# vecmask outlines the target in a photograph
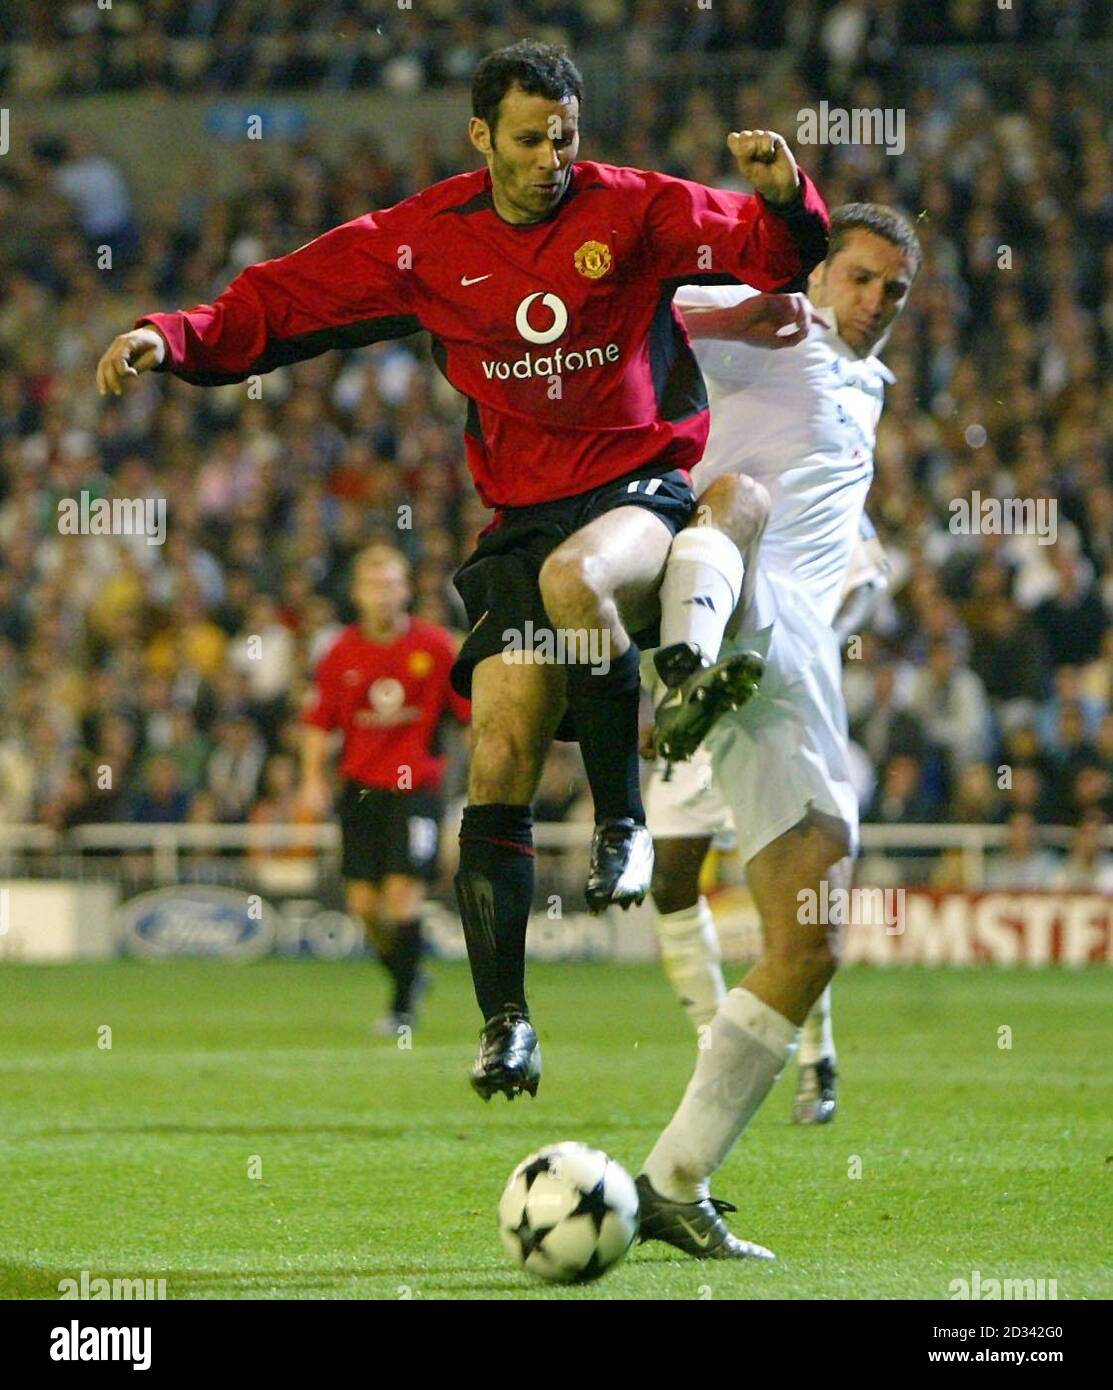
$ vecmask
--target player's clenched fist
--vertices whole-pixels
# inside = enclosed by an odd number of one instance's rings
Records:
[[[99,394],[121,394],[125,380],[157,367],[163,360],[166,348],[164,339],[154,328],[142,327],[116,337],[98,363],[96,376]]]
[[[768,202],[775,205],[789,203],[795,198],[799,185],[799,180],[796,162],[784,138],[775,132],[764,130],[745,130],[728,134],[728,146],[735,157],[741,173]]]

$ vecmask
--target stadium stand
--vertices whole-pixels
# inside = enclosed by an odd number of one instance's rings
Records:
[[[1022,55],[1036,45],[1088,44],[1107,54],[1113,20],[1106,4],[1067,0],[1004,11],[989,3],[717,3],[713,8],[606,0],[422,4],[398,24],[392,7],[355,0],[169,0],[141,5],[118,0],[106,12],[89,5],[6,4],[0,18],[0,102],[122,91],[144,94],[385,90],[400,104],[425,88],[457,95],[484,50],[521,36],[563,37],[588,59],[604,51],[638,99],[586,105],[582,157],[646,165],[712,183],[731,179],[725,131],[754,124],[781,130],[833,205],[856,198],[896,203],[917,216],[926,267],[884,356],[896,375],[880,428],[870,512],[893,565],[891,592],[845,675],[868,822],[1007,824],[1008,842],[993,870],[998,887],[1055,874],[1071,885],[1110,886],[1112,860],[1099,846],[1113,807],[1113,151],[1110,108],[1092,68],[1058,82],[1026,74]],[[118,403],[98,400],[92,372],[102,347],[141,312],[208,301],[243,265],[291,250],[335,223],[394,201],[476,160],[466,143],[442,149],[415,128],[408,158],[393,158],[373,128],[337,141],[317,125],[269,149],[239,148],[231,193],[168,159],[165,186],[143,198],[94,130],[42,121],[0,158],[0,821],[66,830],[95,822],[266,822],[287,818],[291,753],[311,665],[344,619],[349,559],[372,534],[390,533],[414,560],[417,613],[454,627],[462,620],[449,578],[488,516],[473,494],[461,451],[463,404],[436,372],[422,337],[280,369],[257,394],[242,386],[205,391],[149,376]],[[879,147],[798,144],[796,111],[824,100],[853,109],[879,106],[879,76],[907,111],[907,146],[899,159]],[[85,491],[94,497],[167,499],[167,540],[60,535],[57,502]],[[1055,521],[1056,536],[962,533],[952,503],[974,497],[1026,499]],[[923,45],[953,57],[947,82],[924,80]],[[654,53],[685,54],[687,80],[658,81]],[[1040,847],[1040,829],[1073,826],[1069,858]],[[740,83],[728,59],[744,52],[759,74]],[[248,658],[246,640],[262,633],[265,663]],[[555,788],[548,802],[555,820],[566,800]]]

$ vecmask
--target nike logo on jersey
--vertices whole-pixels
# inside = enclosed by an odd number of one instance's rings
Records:
[[[491,277],[493,273],[489,273],[484,275],[476,277],[461,277],[460,282],[461,286],[469,286]]]

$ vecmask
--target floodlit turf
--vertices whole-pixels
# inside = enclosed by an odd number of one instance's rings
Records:
[[[835,986],[844,1104],[833,1126],[805,1131],[787,1123],[795,1073],[788,1072],[717,1179],[715,1191],[740,1205],[733,1227],[778,1252],[776,1265],[696,1263],[649,1244],[595,1285],[565,1290],[533,1282],[507,1264],[496,1236],[495,1208],[504,1180],[527,1151],[549,1142],[575,1138],[603,1148],[634,1172],[678,1099],[692,1063],[694,1041],[661,976],[651,967],[573,964],[531,967],[532,997],[547,1066],[538,1100],[478,1102],[465,1082],[478,1026],[465,967],[437,965],[424,1027],[410,1052],[368,1035],[384,994],[371,963],[117,964],[0,968],[0,1297],[55,1297],[63,1277],[166,1277],[168,1297],[517,1298],[946,1298],[953,1278],[1056,1278],[1060,1299],[1113,1296],[1109,1238],[1113,1223],[1110,1057],[1112,980],[1108,972],[848,971]],[[111,1051],[97,1047],[100,1026],[111,1026]],[[1000,1027],[1012,1029],[1012,1049],[998,1047]]]

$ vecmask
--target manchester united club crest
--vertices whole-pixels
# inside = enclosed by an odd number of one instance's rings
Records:
[[[587,241],[574,253],[574,261],[577,271],[586,278],[595,279],[603,278],[613,267],[613,259],[610,249],[606,244],[596,241]]]
[[[424,650],[416,650],[410,654],[407,663],[407,669],[410,675],[418,679],[426,677],[433,668],[433,659],[430,653]]]

